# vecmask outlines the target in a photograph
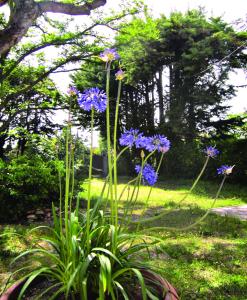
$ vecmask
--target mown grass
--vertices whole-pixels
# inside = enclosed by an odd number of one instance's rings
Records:
[[[183,228],[198,220],[210,208],[219,184],[210,182],[200,182],[194,191],[181,204],[181,200],[187,194],[192,182],[185,180],[178,181],[163,181],[153,188],[148,207],[145,213],[147,217],[158,215],[162,211],[168,212],[162,218],[142,225],[141,230],[146,229],[145,233],[161,238],[164,242],[151,253],[152,258],[142,257],[153,267],[158,267],[161,274],[171,282],[177,289],[182,300],[201,299],[238,299],[243,300],[247,298],[247,222],[236,218],[219,216],[212,213],[197,226],[186,231],[175,231],[167,229],[163,229],[156,231],[149,231],[150,227],[156,226],[160,227]],[[227,181],[219,198],[215,203],[215,207],[243,205],[247,203],[247,189],[242,186],[232,185]],[[137,215],[141,212],[145,204],[150,187],[142,186],[136,204],[138,208],[132,212]],[[100,194],[103,184],[103,180],[93,179],[93,197],[97,198]],[[117,189],[120,195],[128,179],[122,177]],[[128,194],[126,190],[121,201],[120,206],[124,208]],[[86,182],[81,196],[86,198]],[[130,186],[130,194],[134,187]]]
[[[11,265],[11,263],[16,256],[29,247],[31,247],[35,239],[36,239],[40,236],[41,232],[36,232],[29,235],[29,230],[35,226],[26,226],[20,225],[14,224],[16,225],[0,225],[0,294],[4,287],[10,276],[12,271],[14,271],[17,266]],[[10,283],[15,279],[11,278]]]
[[[177,231],[162,229],[155,231],[150,231],[149,227],[155,226],[183,228],[187,225],[192,223],[202,216],[211,204],[213,195],[218,191],[215,183],[202,182],[186,200],[178,206],[180,200],[188,190],[191,182],[187,181],[167,182],[163,181],[154,189],[150,198],[149,207],[146,213],[149,216],[153,216],[164,210],[168,212],[164,217],[147,224],[142,225],[141,230],[145,229],[147,234],[159,237],[163,242],[150,251],[151,259],[147,257],[145,253],[140,253],[140,258],[149,261],[150,265],[158,269],[160,273],[172,283],[177,289],[181,299],[234,299],[247,300],[247,222],[229,217],[223,217],[211,214],[199,225],[187,231]],[[17,232],[26,235],[27,242],[16,236],[0,239],[0,284],[2,288],[10,270],[9,261],[29,245],[35,236],[27,236],[28,226],[9,225],[0,227],[0,232]],[[227,182],[219,199],[216,203],[216,207],[234,205],[241,205],[247,203],[247,189],[243,187],[232,185]],[[141,212],[149,191],[149,187],[141,187],[140,194],[136,203],[138,207],[133,213],[137,215]],[[96,178],[93,182],[93,197],[98,198],[104,182]],[[118,188],[120,193],[127,178],[122,178]],[[125,194],[120,206],[124,208],[127,194]],[[86,190],[80,194],[85,197]]]
[[[149,201],[149,206],[158,207],[171,208],[175,207],[188,192],[193,182],[189,180],[180,180],[176,181],[165,181],[159,182],[153,189]],[[203,209],[210,207],[214,197],[220,184],[212,182],[200,182],[191,194],[180,205],[180,207],[196,206]],[[221,193],[219,198],[216,202],[215,207],[243,205],[247,203],[247,188],[243,187],[244,186],[233,185],[226,182]],[[99,197],[104,184],[103,180],[95,178],[92,182],[92,197],[95,198]],[[141,186],[136,205],[142,206],[145,204],[150,187],[146,186]],[[128,178],[123,177],[119,179],[118,190],[118,195],[120,195],[128,180]],[[87,198],[87,182],[81,187],[85,190],[80,193],[81,198]],[[124,206],[124,203],[128,196],[128,189],[126,189],[121,200],[120,205]],[[134,185],[130,185],[129,195],[131,193]],[[107,193],[104,193],[105,198]]]
[[[247,291],[247,223],[231,217],[223,217],[210,214],[199,226],[189,231],[181,232],[177,232],[160,230],[151,234],[160,238],[164,241],[158,248],[150,263],[151,265],[160,267],[161,274],[174,284],[177,288],[181,299],[246,299]],[[185,219],[177,217],[177,222],[181,227]],[[155,225],[161,226],[160,223]]]

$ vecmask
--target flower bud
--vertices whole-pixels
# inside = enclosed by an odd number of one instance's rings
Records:
[[[73,96],[77,95],[78,91],[77,90],[74,86],[69,86],[68,90],[67,91],[67,92],[69,96]]]
[[[121,69],[115,74],[116,80],[123,80],[125,76],[125,74]]]
[[[100,59],[105,62],[107,63],[115,60],[118,60],[120,57],[116,50],[117,49],[105,49],[100,55]]]

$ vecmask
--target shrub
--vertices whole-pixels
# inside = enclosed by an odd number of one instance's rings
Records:
[[[25,155],[14,158],[8,162],[3,162],[1,159],[0,168],[1,172],[0,183],[0,213],[1,221],[4,222],[16,221],[20,219],[27,210],[35,206],[46,205],[51,205],[51,201],[57,200],[59,193],[57,169],[58,161],[45,161],[39,154],[30,156]]]

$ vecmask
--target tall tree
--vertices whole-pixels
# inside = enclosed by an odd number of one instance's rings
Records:
[[[208,123],[212,117],[221,117],[227,110],[226,100],[233,98],[236,89],[228,82],[230,71],[246,68],[247,58],[245,53],[247,32],[237,32],[220,18],[207,18],[201,10],[192,10],[184,14],[176,12],[168,18],[164,16],[157,20],[149,18],[145,20],[135,19],[123,27],[117,39],[123,63],[129,76],[129,83],[142,94],[142,101],[137,100],[140,103],[144,102],[147,116],[153,115],[153,122],[148,122],[148,127],[154,124],[156,129],[165,131],[175,139],[192,141],[201,130],[205,130]],[[150,100],[154,104],[152,113],[149,106]],[[138,118],[142,120],[143,113],[141,109]],[[128,99],[129,104],[136,99]]]
[[[131,14],[136,13],[139,8],[138,4],[111,15],[107,14],[103,15],[99,12],[94,14],[94,18],[90,18],[80,21],[80,26],[75,25],[71,16],[87,14],[107,1],[82,1],[81,3],[73,1],[68,2],[37,2],[29,0],[16,1],[3,1],[0,5],[5,5],[10,7],[11,14],[8,21],[4,14],[0,14],[0,46],[8,40],[8,46],[0,55],[0,116],[1,120],[0,127],[0,155],[3,156],[6,149],[6,143],[10,140],[9,131],[12,132],[15,126],[20,129],[19,121],[22,115],[22,123],[26,118],[29,123],[29,131],[31,131],[30,119],[34,117],[34,111],[41,116],[50,115],[50,112],[61,107],[61,102],[59,97],[55,100],[57,94],[55,86],[51,81],[47,79],[49,75],[61,72],[68,72],[78,67],[72,64],[84,61],[90,61],[92,56],[99,53],[99,46],[105,38],[99,33],[98,28],[105,26],[112,29],[118,21],[125,16]],[[64,13],[68,16],[60,19],[53,18],[53,14],[45,15],[44,11]],[[39,9],[38,17],[34,12],[27,21],[27,17],[31,12],[31,8],[35,10]],[[16,22],[16,29],[15,36],[11,34],[15,25]],[[67,108],[66,103],[64,103],[63,108]],[[27,129],[27,125],[21,124]],[[49,84],[51,88],[46,88]],[[54,107],[55,103],[58,107]],[[14,135],[10,137],[13,139]]]
[[[57,90],[54,84],[51,80],[47,79],[40,84],[38,84],[31,90],[29,90],[22,94],[12,98],[8,98],[8,101],[2,98],[0,105],[0,157],[3,157],[6,149],[6,144],[8,144],[8,149],[11,148],[12,142],[18,141],[18,147],[20,152],[23,153],[29,136],[32,134],[50,134],[56,130],[56,126],[52,121],[52,115],[55,110],[62,107],[62,99]],[[39,68],[35,68],[19,66],[11,75],[8,80],[3,82],[1,91],[11,90],[13,91],[21,85],[25,85],[30,79],[30,73],[35,77],[35,72],[39,72]]]
[[[121,56],[121,65],[127,74],[127,79],[124,84],[121,98],[119,123],[121,131],[125,127],[138,128],[148,134],[161,133],[166,134],[172,140],[173,150],[168,159],[168,164],[174,173],[187,175],[194,176],[202,156],[198,155],[200,143],[206,132],[212,132],[211,128],[218,125],[213,120],[225,118],[229,107],[226,101],[234,97],[236,89],[229,81],[229,74],[233,71],[246,68],[247,56],[245,52],[247,36],[246,32],[236,30],[220,18],[207,18],[202,10],[192,10],[184,14],[176,12],[167,17],[163,16],[156,20],[147,15],[146,19],[134,18],[131,22],[123,24],[117,37],[115,44]],[[98,66],[88,65],[82,64],[86,71],[82,71],[76,75],[75,82],[81,90],[93,85],[102,86],[102,76],[98,76]],[[84,117],[84,113],[80,112],[81,119],[87,126],[89,119]],[[104,136],[103,121],[99,119],[98,123]],[[112,97],[116,99],[116,86],[111,92]],[[88,71],[95,74],[93,80],[87,76]],[[181,163],[186,167],[181,171]]]

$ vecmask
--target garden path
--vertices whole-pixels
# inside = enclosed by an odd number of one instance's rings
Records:
[[[215,208],[211,210],[217,214],[225,216],[231,216],[236,217],[242,220],[247,220],[247,205],[241,205],[241,206],[223,207]]]

